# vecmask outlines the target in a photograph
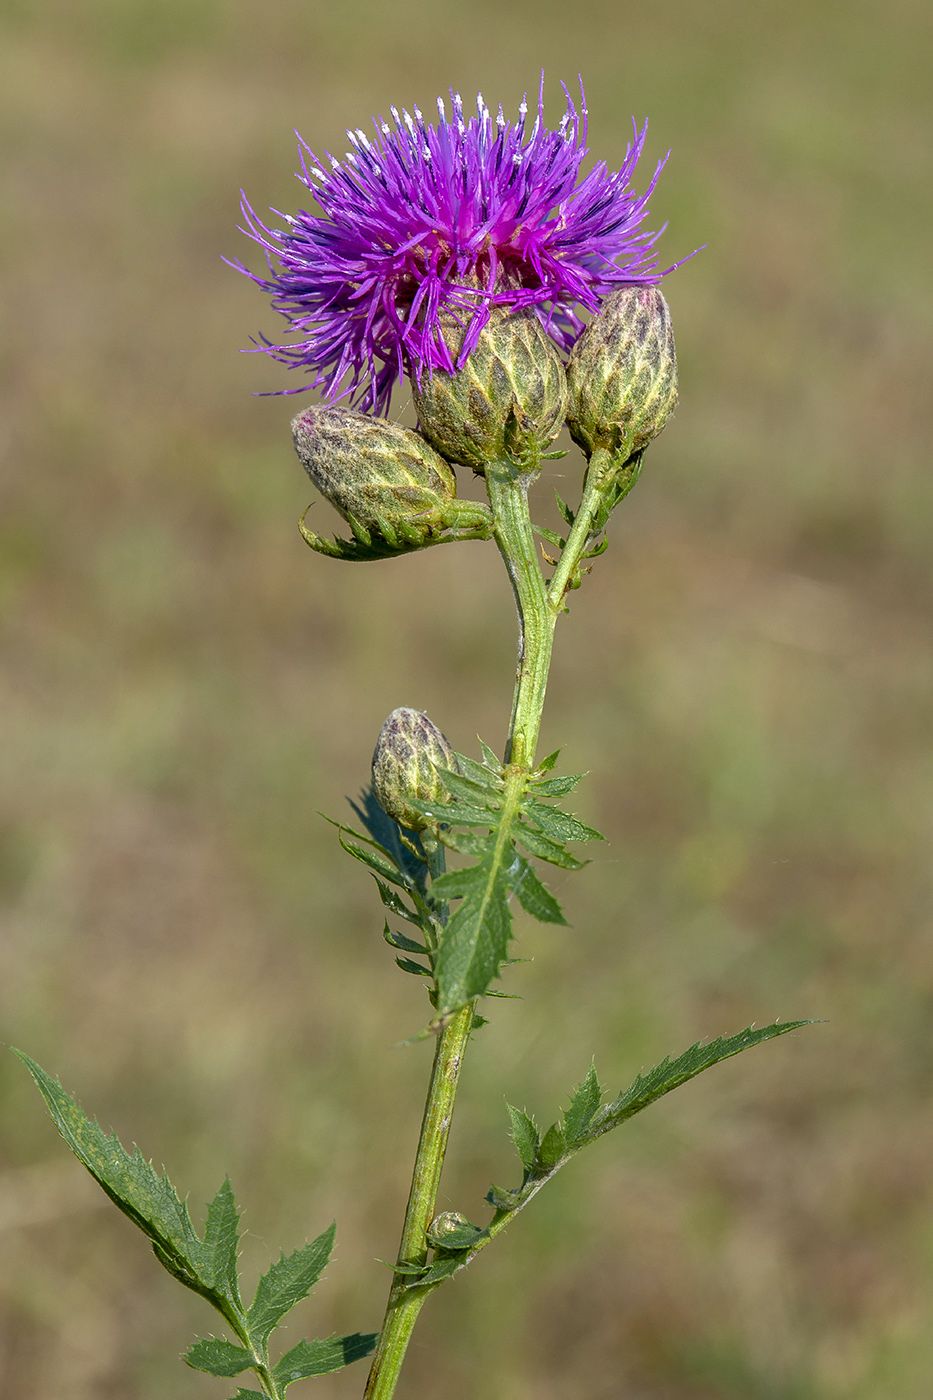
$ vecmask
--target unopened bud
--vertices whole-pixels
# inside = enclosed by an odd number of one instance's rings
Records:
[[[487,513],[482,505],[456,499],[456,480],[450,467],[419,434],[390,422],[341,407],[310,407],[297,415],[291,424],[295,447],[303,466],[317,488],[367,543],[375,533],[395,548],[417,547],[445,528],[457,526],[469,529],[483,525]]]
[[[372,788],[381,807],[402,826],[414,831],[425,830],[431,823],[410,804],[412,799],[423,802],[449,802],[450,797],[437,768],[458,771],[457,762],[448,740],[424,713],[410,707],[399,707],[386,718],[379,734],[372,760]]]
[[[568,427],[573,438],[589,456],[597,447],[616,452],[624,448],[626,457],[643,449],[665,426],[677,400],[676,355],[669,311],[664,298],[656,287],[628,287],[611,294],[575,343],[567,369],[569,393]]]
[[[507,457],[518,463],[536,462],[560,431],[566,410],[566,375],[557,349],[533,312],[494,307],[476,345],[462,366],[451,374],[436,369],[412,376],[413,397],[423,435],[449,460],[482,473],[487,463]],[[456,364],[462,351],[465,329],[449,318],[444,327],[445,340]]]

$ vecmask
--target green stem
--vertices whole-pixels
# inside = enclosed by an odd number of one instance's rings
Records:
[[[426,1230],[432,1222],[463,1055],[472,1025],[474,1007],[470,1004],[460,1010],[440,1033],[438,1037],[398,1256],[398,1264],[425,1264],[427,1257]],[[388,1400],[393,1395],[410,1336],[420,1310],[433,1288],[412,1287],[409,1273],[395,1272],[383,1326],[363,1400]]]
[[[531,474],[507,459],[488,464],[485,482],[495,521],[495,537],[513,588],[519,620],[518,664],[506,756],[516,782],[533,767],[542,715],[556,621],[575,568],[589,540],[598,504],[597,471],[588,472],[587,489],[568,542],[549,590],[545,585],[529,516],[527,492]],[[460,1009],[441,1031],[438,1038],[398,1257],[397,1265],[420,1265],[427,1260],[426,1230],[432,1223],[462,1060],[473,1021],[473,1004]],[[391,1400],[417,1317],[429,1294],[441,1284],[411,1287],[411,1275],[397,1269],[393,1279],[383,1326],[363,1400]],[[433,862],[442,858],[442,851],[427,850],[432,876],[440,872]]]
[[[518,662],[508,742],[505,756],[506,762],[526,768],[532,767],[539,733],[549,669],[556,615],[549,607],[528,509],[527,496],[529,477],[507,459],[490,464],[486,470],[486,484],[496,523],[495,536],[513,588],[519,623]]]

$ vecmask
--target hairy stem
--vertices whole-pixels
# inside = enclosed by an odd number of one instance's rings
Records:
[[[541,722],[555,626],[574,570],[588,543],[598,503],[595,481],[589,486],[560,563],[561,581],[548,592],[540,566],[527,504],[529,474],[507,459],[488,464],[485,480],[495,523],[495,537],[513,588],[519,623],[518,667],[505,758],[515,775],[532,770]],[[420,1310],[438,1282],[424,1287],[411,1286],[411,1276],[398,1266],[424,1264],[427,1258],[426,1230],[432,1223],[462,1060],[473,1021],[473,1004],[459,1010],[439,1033],[400,1246],[381,1335],[363,1400],[390,1400],[394,1393],[406,1350]],[[439,873],[442,851],[428,851],[432,875]]]

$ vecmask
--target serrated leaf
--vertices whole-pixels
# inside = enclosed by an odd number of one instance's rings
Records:
[[[514,836],[531,854],[559,867],[570,870],[581,869],[588,862],[580,861],[552,839],[524,823],[516,823],[513,829]]]
[[[523,805],[523,814],[547,835],[558,841],[572,840],[576,841],[601,840],[605,839],[598,831],[584,824],[573,816],[549,805],[532,800]]]
[[[385,908],[397,916],[420,928],[421,920],[417,912],[411,909],[405,901],[376,876],[374,876],[375,882],[379,891],[381,901]]]
[[[379,1334],[354,1334],[311,1341],[302,1340],[282,1356],[274,1368],[273,1375],[278,1385],[284,1389],[294,1381],[332,1373],[369,1355],[374,1351]]]
[[[457,1009],[487,991],[506,959],[511,929],[506,872],[502,866],[502,854],[498,848],[476,867],[481,876],[464,893],[462,901],[441,933],[435,965],[435,973],[438,989],[438,1013],[442,1015]]]
[[[184,1358],[186,1365],[217,1377],[231,1378],[240,1374],[252,1365],[254,1359],[246,1349],[222,1339],[211,1337],[198,1339],[189,1349]]]
[[[510,871],[509,880],[512,889],[525,911],[541,922],[566,925],[567,921],[557,900],[538,878],[531,866],[523,857],[517,855],[514,871]]]
[[[424,955],[428,952],[427,947],[397,931],[391,930],[386,921],[383,933],[383,937],[389,945],[402,951]]]
[[[250,1335],[262,1343],[266,1341],[283,1316],[296,1304],[308,1295],[328,1262],[334,1244],[335,1228],[333,1224],[313,1241],[289,1255],[282,1255],[259,1280],[255,1296],[247,1314]]]
[[[409,797],[407,801],[415,809],[432,821],[450,824],[491,828],[496,826],[498,819],[498,813],[492,809],[468,804],[464,802],[446,803],[435,800],[422,800]]]
[[[440,838],[444,845],[462,854],[479,857],[488,851],[491,843],[496,839],[486,834],[481,834],[477,829],[456,831],[449,828],[444,828],[439,832]]]
[[[532,1171],[537,1160],[540,1141],[538,1130],[532,1118],[524,1112],[511,1105],[507,1104],[512,1126],[512,1137],[526,1175]]]
[[[132,1156],[126,1152],[116,1135],[107,1135],[96,1120],[88,1118],[75,1100],[65,1093],[61,1086],[23,1052],[14,1050],[32,1075],[63,1138],[74,1153],[114,1203],[150,1238],[160,1261],[180,1282],[218,1304],[235,1305],[237,1300],[229,1295],[223,1275],[215,1284],[214,1272],[215,1251],[206,1249],[193,1226],[186,1206],[165,1174],[160,1177],[137,1148]]]
[[[238,1272],[239,1213],[232,1188],[227,1177],[208,1208],[205,1232],[204,1250],[215,1286],[240,1309],[242,1308],[239,1291]]]
[[[423,888],[427,875],[427,865],[401,841],[401,830],[397,822],[382,809],[370,787],[361,792],[360,803],[350,802],[351,807],[369,834],[384,853],[392,859],[414,886]]]
[[[501,770],[497,759],[491,768],[487,763],[480,763],[464,755],[456,754],[455,756],[463,776],[474,781],[485,790],[489,788],[497,789],[501,782],[500,774]],[[442,778],[446,779],[448,770],[438,770]],[[484,749],[485,754],[492,752]]]
[[[270,1400],[264,1392],[260,1392],[239,1388],[232,1400]]]
[[[753,1046],[815,1022],[805,1020],[773,1024],[757,1029],[750,1027],[730,1037],[721,1037],[704,1045],[698,1042],[674,1060],[667,1058],[644,1075],[639,1075],[631,1086],[597,1114],[585,1139],[590,1141],[617,1126],[673,1089],[714,1065]]]
[[[349,854],[372,870],[384,879],[403,888],[407,888],[407,881],[403,874],[385,857],[381,856],[373,850],[361,846],[341,835],[339,839],[341,847]]]
[[[395,960],[398,967],[403,971],[410,974],[429,978],[433,975],[430,969],[407,958],[397,957]]]
[[[559,512],[567,525],[572,527],[575,517],[575,513],[562,499],[555,489],[555,497]]]
[[[483,761],[484,765],[490,768],[494,773],[502,773],[502,764],[493,750],[480,738],[479,741],[483,757]]]
[[[559,1161],[566,1151],[566,1144],[562,1128],[557,1124],[552,1124],[545,1134],[539,1147],[535,1166],[549,1172]]]
[[[454,1253],[448,1255],[439,1253],[432,1261],[424,1275],[406,1286],[412,1288],[438,1283],[449,1277],[464,1265],[462,1254]]]
[[[478,766],[479,772],[483,774],[483,780],[475,780],[456,773],[451,770],[442,770],[440,774],[450,793],[467,804],[482,807],[489,807],[495,811],[501,805],[503,796],[501,779],[496,775],[488,773],[484,768]]]
[[[572,791],[587,774],[576,774],[574,775],[565,775],[542,781],[533,782],[534,789],[543,796],[555,798],[566,795]]]
[[[481,866],[476,865],[448,871],[436,878],[431,884],[431,893],[434,898],[445,901],[467,895],[483,885],[485,877]],[[484,844],[487,849],[489,845],[488,839]]]
[[[554,751],[539,762],[535,770],[534,776],[536,777],[552,770],[555,766],[559,757],[561,750],[559,749]]]
[[[543,538],[549,543],[559,549],[563,548],[566,542],[563,537],[548,528],[537,525],[533,525],[532,527],[536,534]]]
[[[602,1091],[594,1064],[592,1064],[585,1078],[574,1092],[569,1105],[563,1116],[564,1135],[568,1145],[573,1146],[578,1138],[583,1136],[599,1107],[602,1099]]]

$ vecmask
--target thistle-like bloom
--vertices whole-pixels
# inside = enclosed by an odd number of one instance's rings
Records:
[[[660,280],[655,245],[658,235],[641,229],[663,160],[642,196],[630,184],[645,141],[646,127],[636,130],[618,172],[599,162],[581,179],[581,167],[587,152],[585,98],[579,113],[564,88],[568,108],[555,131],[543,125],[543,83],[535,121],[526,131],[527,103],[522,102],[517,123],[506,122],[501,107],[494,119],[480,94],[475,117],[465,120],[459,94],[452,94],[452,120],[438,98],[439,123],[428,124],[416,106],[413,115],[391,108],[395,128],[379,119],[372,141],[361,131],[347,132],[353,149],[342,159],[319,160],[300,138],[301,179],[324,214],[283,215],[285,230],[267,228],[243,197],[244,231],[266,250],[270,276],[263,278],[234,263],[272,296],[274,307],[290,321],[295,342],[275,345],[265,340],[258,347],[286,365],[305,369],[314,378],[300,388],[322,387],[330,402],[347,396],[367,409],[386,411],[395,379],[410,371],[417,380],[437,369],[453,372],[456,366],[441,331],[441,318],[455,317],[466,330],[457,362],[462,365],[476,345],[493,305],[533,309],[557,343],[568,350],[583,326],[575,308],[597,311],[603,296],[623,285],[654,285]]]

